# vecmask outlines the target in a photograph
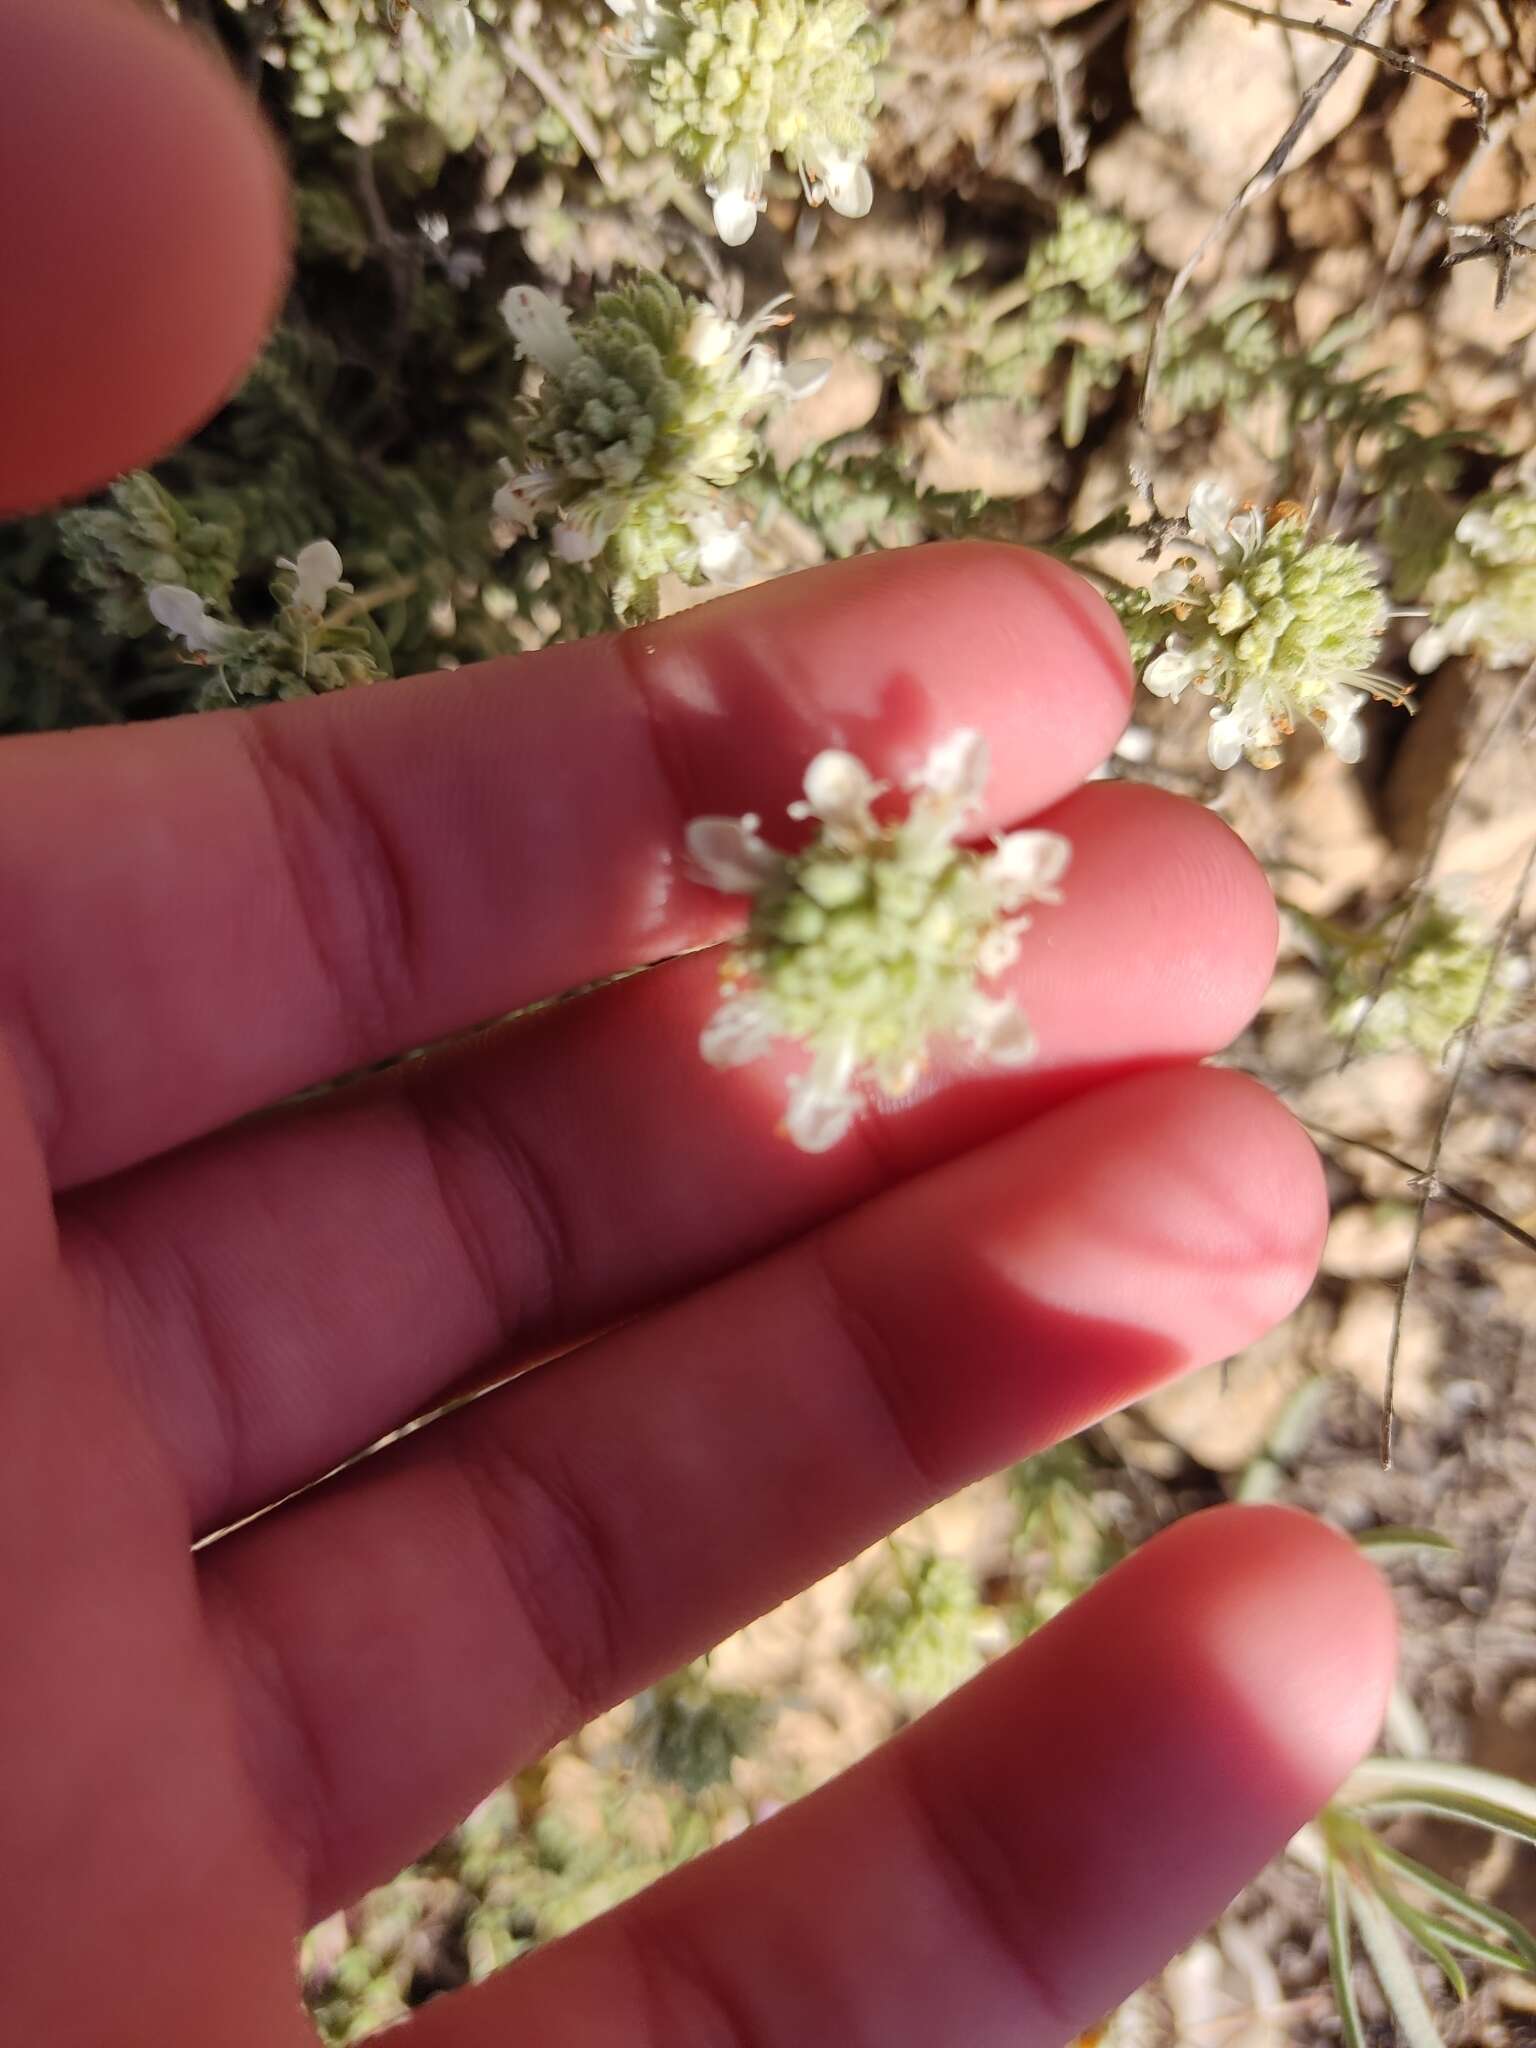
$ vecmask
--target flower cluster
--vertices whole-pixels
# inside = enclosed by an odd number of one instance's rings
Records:
[[[1238,509],[1231,495],[1212,483],[1201,483],[1191,494],[1187,521],[1190,538],[1205,550],[1215,567],[1209,576],[1188,556],[1153,580],[1151,601],[1179,623],[1141,677],[1149,691],[1177,701],[1189,685],[1215,699],[1208,744],[1213,765],[1226,770],[1244,757],[1260,768],[1277,766],[1282,742],[1304,721],[1319,727],[1328,745],[1346,761],[1358,760],[1363,749],[1357,716],[1371,694],[1401,701],[1399,688],[1371,670],[1388,612],[1370,562],[1358,544],[1309,538],[1300,508]]]
[[[1519,667],[1536,657],[1536,493],[1508,493],[1480,497],[1462,515],[1422,593],[1432,621],[1410,649],[1410,663],[1417,673],[1430,673],[1451,654],[1473,653],[1492,667]]]
[[[759,335],[777,320],[780,300],[742,327],[657,276],[646,276],[603,293],[579,321],[541,290],[515,286],[505,297],[502,310],[522,356],[542,370],[542,382],[524,403],[518,464],[506,463],[507,479],[493,501],[496,518],[514,535],[552,518],[554,551],[562,561],[600,564],[620,618],[652,615],[660,577],[670,572],[688,583],[729,580],[746,566],[745,544],[720,515],[715,493],[741,479],[758,457],[754,419],[775,399],[800,397],[820,386],[826,367],[803,363],[784,366]]]
[[[899,1098],[915,1088],[934,1041],[957,1041],[979,1057],[1002,1066],[1026,1064],[1036,1052],[1030,1023],[1011,996],[988,993],[983,986],[1018,958],[1027,902],[1055,903],[1071,846],[1058,834],[1036,830],[1013,831],[980,851],[957,843],[974,819],[988,773],[987,748],[980,734],[963,729],[936,746],[907,786],[912,799],[903,816],[883,823],[873,808],[886,789],[849,752],[825,751],[811,762],[790,816],[815,822],[816,834],[804,851],[786,856],[762,840],[757,816],[696,818],[687,831],[688,850],[700,879],[725,892],[753,896],[748,931],[723,968],[724,1000],[702,1035],[701,1050],[710,1063],[728,1067],[758,1060],[783,1038],[809,1048],[811,1067],[788,1083],[787,1133],[804,1151],[821,1152],[840,1142],[861,1106],[861,1081]]]
[[[150,615],[182,646],[193,661],[216,672],[203,699],[208,706],[241,700],[308,696],[372,680],[387,670],[387,655],[367,617],[329,611],[333,592],[350,593],[352,586],[342,581],[342,559],[331,541],[316,540],[276,566],[287,573],[272,585],[279,610],[270,624],[251,629],[215,615],[207,598],[181,583],[153,583],[144,593]]]
[[[1357,1036],[1361,1050],[1370,1053],[1412,1048],[1435,1060],[1442,1056],[1453,1037],[1470,1023],[1482,1000],[1484,1020],[1493,1024],[1508,1014],[1519,980],[1514,961],[1495,962],[1494,949],[1465,918],[1433,899],[1420,909],[1410,929],[1398,941],[1396,916],[1367,932],[1352,935],[1319,920],[1305,921],[1330,982],[1329,1029],[1341,1039]],[[1481,992],[1491,971],[1494,981],[1485,1000]]]
[[[622,47],[641,73],[656,141],[670,152],[685,175],[702,183],[714,203],[714,219],[720,239],[733,247],[749,240],[765,202],[766,176],[775,152],[800,176],[808,200],[856,218],[868,212],[873,194],[865,161],[878,94],[876,71],[888,39],[862,0],[609,0],[628,26]]]

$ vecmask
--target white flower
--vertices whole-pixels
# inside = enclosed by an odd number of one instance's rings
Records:
[[[151,614],[162,627],[181,640],[193,655],[217,655],[226,650],[238,637],[237,629],[208,615],[206,602],[190,589],[181,585],[156,584],[147,588],[146,601]]]
[[[760,816],[750,813],[738,818],[707,816],[690,821],[685,836],[689,855],[698,879],[725,893],[750,894],[778,875],[785,865],[785,857],[760,838]]]
[[[753,1063],[766,1056],[779,1032],[772,1010],[755,995],[735,996],[722,1004],[709,1021],[701,1035],[700,1049],[706,1061],[715,1066],[726,1068]]]
[[[581,352],[571,330],[571,318],[567,309],[542,290],[525,285],[509,288],[501,302],[501,311],[521,355],[549,372],[557,375],[575,362]]]
[[[980,803],[990,770],[989,750],[984,736],[972,730],[961,729],[933,747],[908,787],[953,800],[966,812]]]
[[[824,198],[838,214],[852,218],[862,218],[870,212],[873,198],[872,180],[866,164],[859,157],[827,151],[817,155],[808,152],[802,159],[802,179],[807,198],[812,205],[820,204]]]
[[[1002,908],[1011,912],[1030,900],[1054,905],[1061,900],[1058,886],[1070,861],[1071,845],[1061,834],[1033,829],[1016,831],[1003,836],[986,862],[986,876],[996,891]]]
[[[294,604],[322,618],[331,592],[337,589],[350,590],[351,586],[342,581],[343,563],[339,552],[331,542],[322,539],[309,544],[300,551],[296,560],[278,558],[277,567],[291,571],[295,578]]]
[[[996,1065],[1018,1066],[1032,1063],[1038,1049],[1037,1040],[1027,1017],[1011,998],[989,998],[979,994],[973,1000],[961,1029],[962,1036],[973,1050]]]
[[[804,797],[788,805],[788,815],[798,820],[818,819],[832,838],[859,839],[874,830],[870,806],[888,786],[873,779],[859,758],[843,750],[829,749],[815,756],[807,768],[803,783]]]
[[[1178,701],[1186,687],[1200,681],[1203,671],[1202,660],[1182,634],[1169,634],[1164,650],[1147,665],[1142,676],[1143,685],[1155,695]]]
[[[453,51],[461,55],[473,46],[475,38],[475,20],[467,0],[414,0],[415,7],[438,29]]]
[[[800,1150],[818,1154],[833,1148],[848,1131],[861,1106],[861,1097],[852,1084],[857,1057],[852,1040],[847,1038],[829,1052],[818,1056],[807,1074],[791,1077],[787,1085],[788,1104],[784,1129]]]
[[[755,156],[739,158],[731,165],[725,178],[706,184],[707,195],[711,198],[714,225],[721,242],[729,247],[742,246],[753,237],[759,214],[767,208],[764,187],[767,164]]]
[[[686,837],[694,874],[726,892],[753,896],[748,931],[722,972],[723,1002],[700,1040],[704,1057],[719,1066],[760,1058],[779,1038],[802,1043],[810,1054],[809,1069],[788,1082],[787,1132],[804,1150],[824,1150],[840,1141],[871,1089],[885,1096],[904,1096],[918,1084],[933,1041],[949,1040],[998,1065],[1019,1065],[1034,1056],[1035,1041],[1027,1018],[1012,995],[982,986],[1018,962],[1025,903],[1055,903],[1071,849],[1061,836],[1033,828],[1006,834],[990,848],[972,849],[962,839],[983,792],[988,753],[981,735],[966,729],[935,744],[908,783],[907,815],[881,821],[874,806],[887,789],[856,755],[842,749],[826,749],[811,761],[790,815],[820,828],[803,851],[783,855],[763,841],[758,817],[695,819]]]
[[[531,530],[553,492],[553,475],[547,468],[537,467],[519,471],[504,457],[500,465],[507,479],[493,496],[493,513],[498,520],[520,532]]]
[[[586,530],[567,522],[559,522],[553,530],[552,539],[553,551],[559,559],[569,564],[580,565],[592,562],[602,552],[606,538],[595,531]]]

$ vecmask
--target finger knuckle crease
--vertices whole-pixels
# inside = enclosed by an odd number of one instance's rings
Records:
[[[397,1049],[391,1024],[410,1003],[415,986],[414,908],[408,879],[392,838],[371,800],[348,770],[342,748],[318,749],[313,758],[273,740],[258,714],[240,720],[246,755],[272,825],[272,836],[300,924],[351,1045],[362,1058]]]
[[[621,1616],[604,1530],[575,1483],[559,1467],[556,1454],[541,1443],[534,1457],[509,1445],[518,1425],[515,1393],[501,1427],[466,1438],[460,1452],[460,1465],[510,1597],[558,1693],[559,1734],[570,1731],[610,1704],[618,1666]]]

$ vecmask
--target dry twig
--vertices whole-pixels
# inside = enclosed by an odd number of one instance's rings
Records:
[[[1444,259],[1444,267],[1451,267],[1470,260],[1489,258],[1496,263],[1495,309],[1502,308],[1506,302],[1517,262],[1536,253],[1536,244],[1521,239],[1526,231],[1536,226],[1536,203],[1487,223],[1479,224],[1450,224],[1448,230],[1451,237],[1467,238],[1469,246],[1449,251]]]
[[[1381,1426],[1380,1451],[1382,1469],[1391,1469],[1396,1374],[1406,1305],[1417,1264],[1429,1203],[1442,1189],[1439,1166],[1454,1107],[1497,975],[1498,969],[1515,927],[1528,886],[1536,869],[1536,840],[1533,840],[1497,931],[1471,1019],[1459,1037],[1449,1081],[1426,1160],[1405,1270],[1397,1294],[1388,1351]]]
[[[1064,174],[1071,176],[1080,170],[1087,159],[1090,143],[1089,133],[1078,108],[1068,65],[1055,39],[1042,30],[1036,39],[1047,72],[1053,99]]]
[[[1253,20],[1308,34],[1366,53],[1386,68],[1433,81],[1465,99],[1473,110],[1480,138],[1486,139],[1488,132],[1488,95],[1484,89],[1467,85],[1393,47],[1374,44],[1366,39],[1363,32],[1338,28],[1319,19],[1309,21],[1250,5],[1247,0],[1216,0],[1216,4]]]
[[[1442,1199],[1488,1222],[1526,1249],[1536,1254],[1536,1237],[1511,1219],[1457,1185],[1427,1171],[1389,1148],[1371,1139],[1335,1130],[1299,1115],[1298,1120],[1319,1139],[1336,1146],[1361,1150],[1403,1170],[1415,1191],[1432,1199]]]
[[[1158,309],[1150,339],[1137,416],[1142,428],[1146,427],[1170,314],[1208,253],[1247,207],[1270,190],[1286,167],[1299,140],[1362,45],[1369,48],[1370,31],[1388,14],[1393,0],[1373,0],[1358,32],[1303,94],[1295,116],[1258,170],[1251,176],[1203,236],[1173,280]]]
[[[1396,967],[1430,885],[1451,822],[1475,772],[1495,742],[1513,722],[1520,701],[1536,674],[1535,662],[1511,683],[1503,704],[1471,752],[1441,804],[1426,851],[1407,897],[1404,909],[1372,988],[1345,1044],[1338,1071],[1346,1070],[1357,1054],[1364,1029]]]

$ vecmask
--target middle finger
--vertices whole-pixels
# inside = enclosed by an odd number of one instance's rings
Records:
[[[195,1528],[214,1528],[317,1477],[491,1361],[502,1371],[568,1346],[786,1240],[879,1190],[1128,1067],[1204,1056],[1230,1039],[1260,997],[1273,957],[1275,918],[1268,887],[1241,843],[1209,812],[1146,788],[1093,784],[1047,815],[1075,844],[1064,904],[1040,915],[1012,978],[1041,1040],[1037,1064],[1010,1074],[951,1073],[916,1108],[865,1120],[833,1153],[810,1158],[775,1135],[782,1079],[770,1070],[711,1071],[697,1053],[698,1030],[716,1000],[717,956],[702,954],[516,1025],[449,1057],[245,1129],[71,1198],[62,1214],[67,1258],[94,1295],[182,1481]]]

